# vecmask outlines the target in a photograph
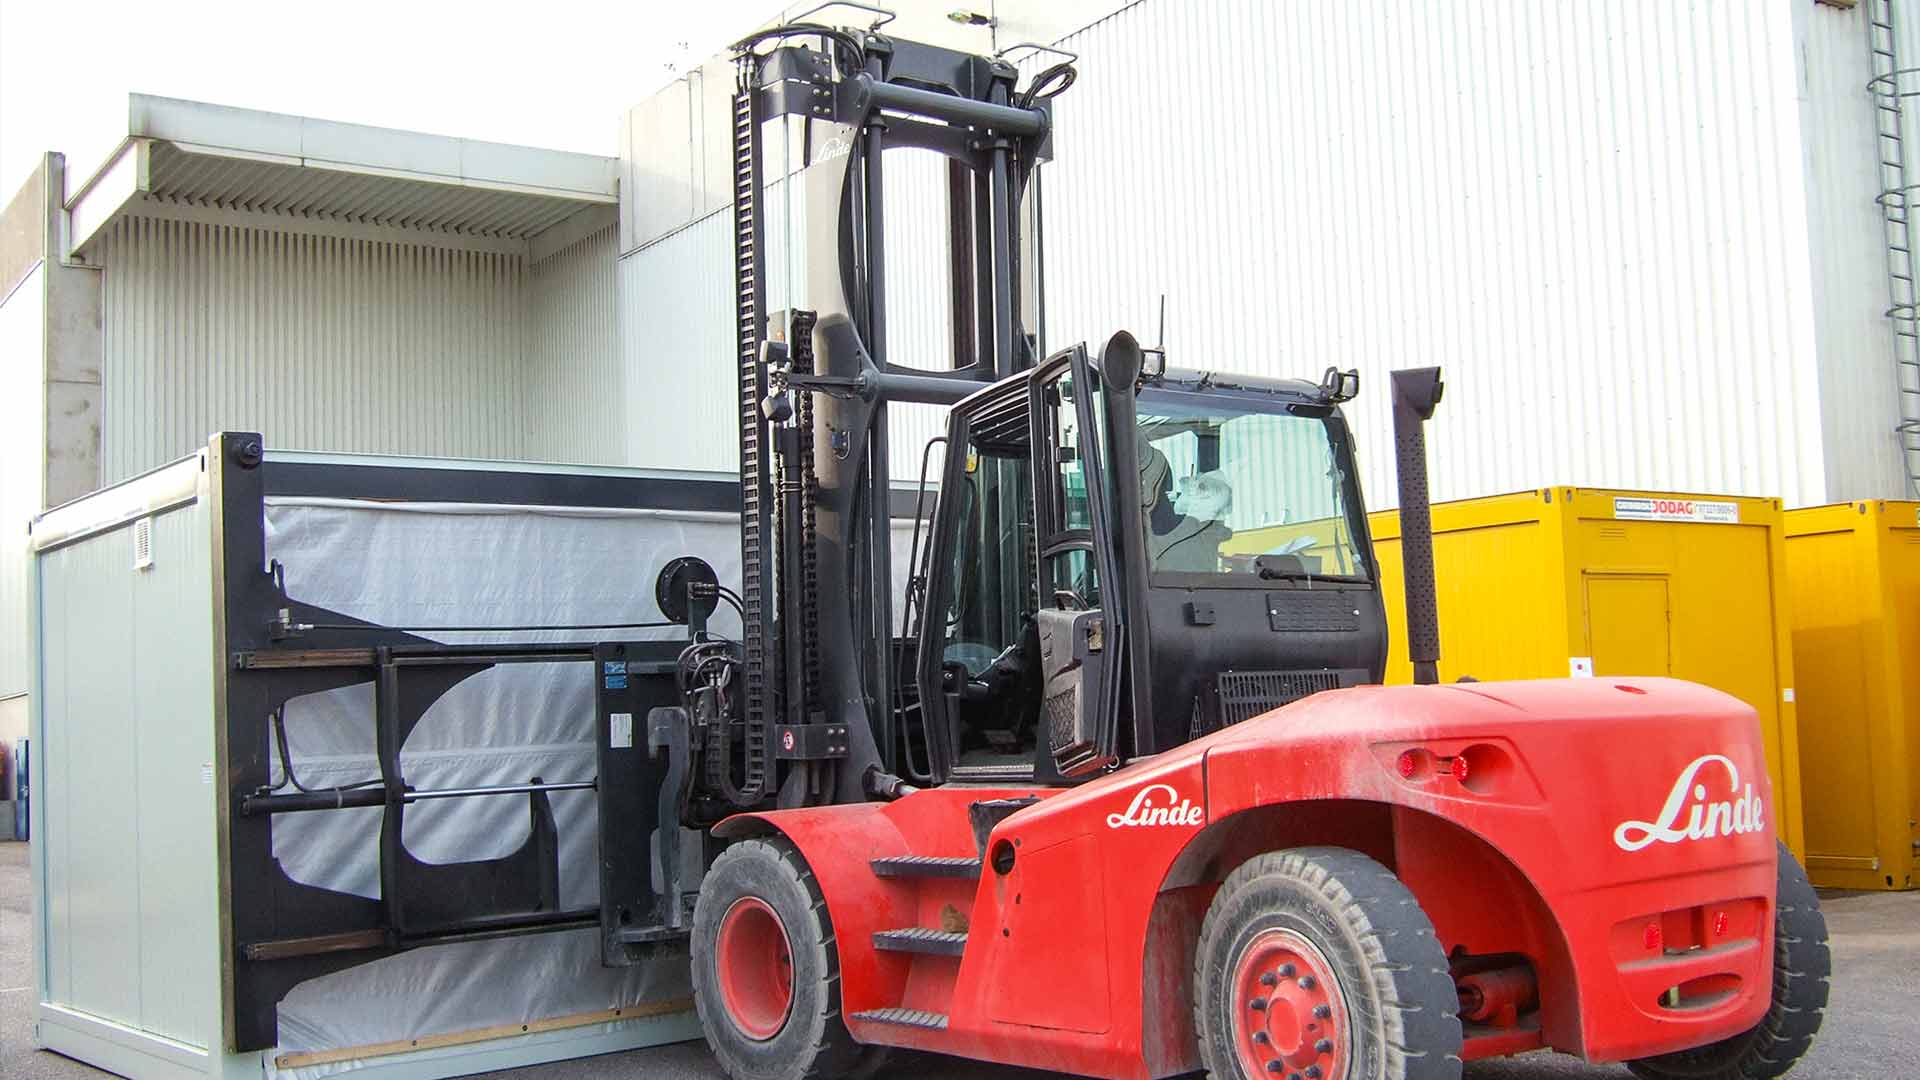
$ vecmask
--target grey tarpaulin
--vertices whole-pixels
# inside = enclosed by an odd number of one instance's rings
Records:
[[[267,553],[283,565],[290,595],[358,618],[393,626],[628,623],[660,620],[654,600],[654,577],[668,560],[691,553],[712,562],[722,582],[738,587],[738,518],[716,513],[269,498],[267,508]],[[688,995],[683,964],[602,968],[595,931],[585,930],[426,948],[309,981],[286,996],[279,1009],[280,1052],[361,1046],[533,1021]],[[586,664],[497,666],[458,685],[431,708],[406,743],[401,763],[409,784],[426,788],[592,779],[595,772],[593,690]],[[291,700],[285,713],[290,756],[299,781],[309,788],[350,784],[376,777],[370,684]],[[379,808],[280,816],[274,823],[274,855],[293,880],[377,898]],[[427,862],[496,858],[519,848],[529,832],[524,798],[491,797],[415,803],[405,815],[404,843]],[[560,838],[562,906],[597,905],[597,826],[591,790],[550,795]],[[677,629],[420,635],[447,642],[679,638]],[[895,576],[904,581],[908,532],[895,528]],[[724,604],[712,622],[715,632],[736,636],[738,621]],[[273,1074],[314,1078],[349,1067],[332,1064]]]

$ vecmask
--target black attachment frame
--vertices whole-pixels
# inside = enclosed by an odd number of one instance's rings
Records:
[[[219,814],[225,956],[223,981],[225,1048],[238,1053],[278,1045],[276,1003],[299,982],[419,946],[615,924],[621,910],[642,911],[649,926],[666,916],[648,843],[632,837],[678,832],[678,807],[664,830],[655,799],[670,771],[640,748],[637,757],[609,756],[604,687],[598,773],[593,777],[528,777],[521,783],[426,791],[408,783],[401,765],[401,748],[429,708],[453,686],[499,663],[597,663],[603,646],[593,642],[447,645],[322,608],[288,595],[279,568],[266,562],[264,499],[272,494],[354,495],[355,485],[337,486],[342,474],[380,479],[379,493],[447,494],[484,501],[526,501],[485,487],[525,485],[526,476],[343,466],[268,461],[257,433],[215,435],[208,456],[214,533],[217,646],[226,661],[216,693],[216,767],[226,790]],[[289,700],[355,684],[372,684],[379,777],[357,788],[299,789],[291,774],[275,783],[276,739]],[[294,881],[273,855],[273,823],[279,815],[381,807],[380,898],[372,899]],[[406,806],[450,798],[518,798],[526,800],[530,835],[518,850],[498,859],[436,864],[414,858],[403,841]],[[591,791],[598,799],[601,822],[617,822],[619,835],[602,834],[602,907],[570,910],[560,906],[558,837],[551,797]],[[680,641],[625,643],[630,710],[677,700],[673,676]],[[624,942],[609,962],[631,962],[645,954]],[[674,500],[709,501],[695,486],[671,494]],[[642,506],[647,499],[627,490],[617,496]],[[574,493],[557,489],[550,496],[577,504]],[[628,797],[646,792],[644,807],[628,807]]]

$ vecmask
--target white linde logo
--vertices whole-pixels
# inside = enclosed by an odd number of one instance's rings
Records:
[[[1124,813],[1112,813],[1107,816],[1107,825],[1111,828],[1161,826],[1196,826],[1204,824],[1204,809],[1181,796],[1168,784],[1151,784],[1138,790]],[[1156,806],[1156,795],[1160,796],[1160,804]]]
[[[1639,851],[1655,843],[1672,843],[1757,832],[1765,826],[1762,802],[1749,785],[1742,787],[1736,765],[1724,755],[1710,754],[1695,759],[1678,776],[1655,822],[1628,820],[1619,825],[1612,836],[1616,845],[1627,852]],[[1713,765],[1723,766],[1727,775],[1729,800],[1709,801],[1708,785],[1702,781],[1702,771]]]

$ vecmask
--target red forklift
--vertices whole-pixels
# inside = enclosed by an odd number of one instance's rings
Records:
[[[742,576],[736,593],[694,554],[670,562],[655,583],[662,622],[464,629],[541,632],[541,640],[449,645],[426,635],[457,628],[379,626],[292,596],[264,538],[268,494],[340,495],[332,478],[264,455],[258,434],[222,434],[206,457],[216,504],[220,812],[223,1046],[244,1052],[278,1045],[278,1002],[299,982],[417,948],[521,934],[594,933],[605,966],[642,966],[663,1010],[690,984],[709,1044],[734,1080],[872,1076],[896,1046],[1093,1076],[1407,1080],[1459,1077],[1464,1060],[1547,1049],[1631,1066],[1650,1080],[1752,1080],[1784,1074],[1811,1044],[1828,995],[1824,921],[1803,872],[1779,845],[1756,713],[1724,693],[1663,678],[1440,684],[1423,431],[1443,392],[1436,368],[1392,373],[1413,686],[1381,687],[1389,634],[1344,404],[1361,390],[1353,370],[1303,382],[1225,374],[1235,357],[1200,357],[1186,370],[1122,332],[1097,347],[1046,347],[1041,175],[1073,57],[1025,80],[1011,63],[857,30],[802,23],[742,41],[733,110],[740,482],[569,480],[534,501],[741,511]],[[594,674],[597,775],[432,791],[407,777],[408,736],[451,688],[494,667],[571,663]],[[938,155],[946,199],[895,199],[945,218],[952,338],[929,355],[889,356],[887,166],[905,150]],[[363,686],[380,776],[346,788],[300,788],[285,746],[289,701]],[[424,800],[525,799],[529,831],[516,851],[453,863],[419,858],[405,844],[405,811]],[[379,809],[377,897],[299,881],[281,861],[288,815],[370,814]],[[951,407],[938,478],[910,499],[890,485],[889,407],[917,401]],[[767,199],[776,190],[808,230],[808,310],[769,311]],[[593,794],[598,908],[565,905],[556,799]],[[497,477],[435,470],[410,480],[412,496],[500,502]],[[647,639],[551,641],[549,631],[623,629]],[[893,537],[912,529],[910,564],[895,575]],[[346,494],[406,495],[384,479]]]
[[[1661,677],[1440,684],[1423,428],[1443,393],[1437,368],[1392,373],[1413,686],[1382,687],[1388,625],[1343,403],[1359,393],[1358,373],[1330,368],[1317,383],[1226,374],[1233,357],[1201,357],[1187,370],[1123,332],[1096,348],[1045,349],[1040,173],[1074,57],[1021,82],[1013,64],[857,30],[804,23],[767,30],[739,43],[734,143],[743,580],[737,595],[689,560],[661,588],[694,632],[676,667],[683,700],[649,713],[649,744],[669,768],[659,815],[702,830],[656,833],[662,932],[688,931],[697,1004],[712,1051],[735,1080],[874,1075],[891,1047],[1102,1077],[1218,1076],[1327,1080],[1459,1077],[1463,1061],[1548,1048],[1663,1079],[1776,1077],[1802,1057],[1821,1023],[1830,968],[1823,918],[1804,873],[1778,841],[1756,713],[1725,693]],[[944,156],[952,270],[951,348],[940,356],[888,356],[886,162],[901,147]],[[887,409],[899,401],[951,405],[930,527],[916,532],[896,634]],[[810,310],[766,312],[769,178],[805,186]],[[742,640],[718,639],[703,624],[721,599],[740,608]],[[673,880],[686,865],[703,868],[690,914]],[[781,128],[803,159],[769,164]]]

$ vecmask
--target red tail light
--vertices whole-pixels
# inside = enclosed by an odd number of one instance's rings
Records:
[[[1450,773],[1456,781],[1463,783],[1467,782],[1470,772],[1468,760],[1464,755],[1459,755],[1452,758],[1450,764]]]

